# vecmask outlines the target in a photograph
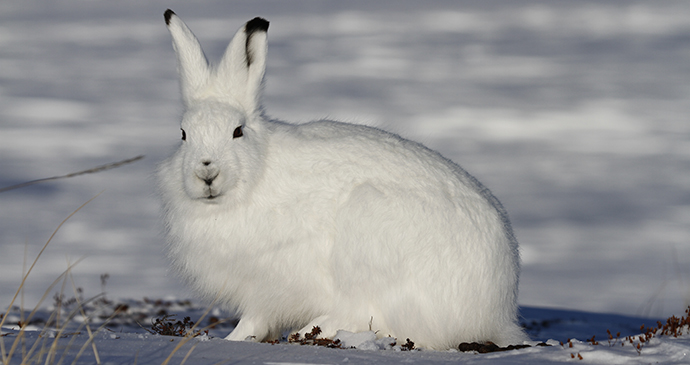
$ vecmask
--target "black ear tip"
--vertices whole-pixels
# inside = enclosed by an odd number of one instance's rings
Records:
[[[168,25],[170,24],[170,20],[173,15],[175,15],[175,14],[171,9],[167,9],[164,14],[164,18],[165,18],[166,25]]]
[[[256,31],[262,31],[267,32],[269,26],[269,22],[265,19],[258,17],[255,18],[247,22],[245,28],[245,33],[250,34]]]

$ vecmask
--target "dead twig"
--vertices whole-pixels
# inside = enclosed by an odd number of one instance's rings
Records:
[[[0,188],[0,193],[7,191],[24,187],[44,182],[73,177],[86,174],[95,173],[119,167],[123,165],[131,163],[139,160],[144,158],[144,155],[140,155],[138,156],[117,162],[101,165],[96,167],[81,171],[53,177],[39,179],[26,182],[2,188]]]

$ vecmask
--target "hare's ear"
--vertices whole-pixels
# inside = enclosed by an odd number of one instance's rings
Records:
[[[258,112],[260,108],[261,88],[266,66],[267,42],[267,31],[270,23],[262,18],[257,17],[247,22],[236,34],[230,43],[218,67],[216,81],[220,84],[219,88],[240,103],[250,113]]]
[[[208,84],[210,74],[208,62],[201,48],[199,41],[187,26],[171,9],[165,11],[164,15],[167,26],[172,36],[173,46],[178,58],[178,72],[180,76],[181,90],[185,105],[189,105],[190,101],[197,99],[201,96],[202,91]]]

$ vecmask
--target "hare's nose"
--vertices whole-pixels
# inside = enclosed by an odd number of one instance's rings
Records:
[[[201,160],[201,164],[203,165],[203,168],[198,169],[196,172],[197,177],[204,182],[207,186],[211,186],[215,179],[219,176],[220,172],[218,168],[213,165],[211,160]]]

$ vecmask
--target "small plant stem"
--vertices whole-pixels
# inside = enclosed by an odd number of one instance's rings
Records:
[[[98,351],[96,345],[93,341],[94,336],[88,323],[88,318],[84,310],[81,301],[80,303],[78,292],[74,283],[72,276],[70,274],[70,278],[77,303],[79,310],[81,314],[84,319],[84,324],[87,330],[94,354],[95,359],[97,364],[100,365],[101,363]],[[80,354],[76,357],[75,362],[79,357],[81,353],[80,350]],[[118,311],[115,311],[114,316]],[[104,323],[108,323],[107,321]]]
[[[187,360],[190,356],[191,354],[198,344],[199,343],[197,343],[193,345],[187,353],[181,362],[180,365],[184,365]]]

